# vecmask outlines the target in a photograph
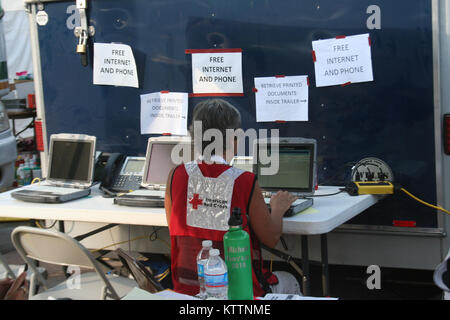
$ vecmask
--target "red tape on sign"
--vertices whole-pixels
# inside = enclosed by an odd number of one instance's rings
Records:
[[[189,93],[188,97],[200,97],[217,96],[244,96],[244,93]]]
[[[229,48],[227,49],[186,49],[185,52],[186,54],[205,53],[221,53],[238,52],[242,52],[242,48]]]

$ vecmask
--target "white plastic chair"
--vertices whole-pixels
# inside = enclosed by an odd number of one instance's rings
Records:
[[[76,300],[91,300],[111,298],[114,299],[119,299],[138,285],[134,280],[114,275],[105,275],[100,265],[86,248],[77,241],[65,234],[57,231],[22,226],[14,229],[11,235],[12,242],[18,252],[22,258],[30,267],[33,270],[38,282],[47,290],[43,292],[35,295],[30,289],[29,299],[35,300],[68,298]],[[96,272],[80,273],[76,273],[63,282],[49,289],[45,280],[36,270],[35,260],[58,265],[80,267],[94,269]],[[33,288],[35,280],[33,276],[30,282],[30,288]]]
[[[2,279],[8,277],[9,277],[13,279],[17,278],[15,273],[8,264],[4,261],[3,257],[0,252],[0,279]]]
[[[25,264],[21,265],[11,265],[7,264],[0,252],[0,279],[8,278],[15,279],[24,271],[26,266]],[[40,274],[46,279],[47,277],[47,271],[44,267],[39,267],[37,268]],[[33,277],[30,272],[30,274],[27,274],[27,275],[26,279],[31,282],[31,278]],[[32,288],[29,290],[36,290],[36,288]]]

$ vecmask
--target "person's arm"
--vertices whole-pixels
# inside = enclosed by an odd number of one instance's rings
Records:
[[[170,218],[172,206],[171,191],[171,185],[173,176],[175,169],[174,167],[170,172],[168,176],[168,179],[166,184],[165,199],[165,210],[168,227],[170,226]]]
[[[263,197],[262,192],[257,181],[255,181],[254,189],[250,201],[249,212],[251,227],[260,241],[267,246],[273,248],[279,240],[282,232],[282,219],[285,212],[289,209],[291,204],[296,200],[296,197],[290,194],[286,191],[280,191],[272,197],[270,202],[271,212],[268,209]]]
[[[11,286],[14,281],[13,279],[6,278],[1,280],[0,281],[0,300],[3,300]]]
[[[4,300],[24,300],[28,298],[29,283],[26,279],[27,272],[23,272],[12,282],[10,287],[4,298]]]

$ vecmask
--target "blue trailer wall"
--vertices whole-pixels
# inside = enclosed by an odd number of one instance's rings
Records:
[[[79,56],[75,51],[77,40],[73,34],[74,2],[46,3],[44,9],[49,15],[48,25],[38,27],[42,63],[47,130],[47,134],[67,132],[91,134],[97,137],[98,150],[121,152],[130,155],[144,155],[148,135],[140,135],[140,95],[163,90],[192,93],[191,56],[185,54],[185,49],[242,48],[244,97],[226,98],[240,110],[243,120],[243,128],[279,128],[281,136],[296,136],[318,139],[318,184],[342,184],[350,171],[350,164],[369,156],[381,158],[391,166],[396,180],[411,192],[432,203],[436,203],[433,103],[433,72],[431,16],[431,1],[425,0],[345,0],[339,1],[281,0],[229,0],[225,1],[201,0],[158,1],[152,0],[89,0],[88,18],[97,31],[90,43],[88,67],[82,67]],[[311,42],[315,40],[369,32],[371,38],[374,81],[346,86],[316,88]],[[267,123],[255,123],[254,77],[278,75],[309,75],[311,82],[309,89],[309,122]],[[133,88],[92,85],[92,41],[124,43],[132,47],[139,72],[140,88]],[[437,227],[437,219],[434,211],[417,203],[402,194],[389,197],[351,221],[351,223],[374,225],[392,225],[393,220],[416,221],[418,227]],[[371,14],[365,12],[370,5],[378,5],[381,11],[381,29],[368,29],[366,23]],[[189,98],[189,120],[193,106],[203,98]]]

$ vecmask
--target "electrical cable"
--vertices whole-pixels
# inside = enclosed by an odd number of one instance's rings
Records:
[[[44,229],[51,229],[55,226],[58,221],[59,220],[54,220],[54,221],[49,227],[41,225],[37,219],[35,222],[35,223],[39,228]],[[43,219],[42,221],[44,221]]]
[[[318,195],[311,195],[305,196],[305,198],[314,197],[320,197],[331,196],[339,194],[345,191],[346,190],[345,188],[341,188],[340,191],[336,192],[337,193]]]
[[[159,282],[160,282],[170,274],[170,268],[167,269],[162,273],[155,276],[155,279]]]
[[[450,211],[447,210],[441,207],[433,205],[424,201],[413,195],[408,191],[402,187],[399,189],[415,200],[427,206],[444,212],[448,214],[450,214]]]
[[[154,231],[149,235],[151,236],[145,235],[146,236],[141,236],[131,239],[115,243],[109,245],[101,248],[99,249],[90,250],[92,254],[93,253],[98,252],[113,246],[121,244],[127,243],[138,240],[146,238],[149,238],[150,241],[160,240],[162,242],[167,246],[170,248],[170,244],[169,244],[165,241],[157,237],[156,232],[163,227],[161,227],[154,229]],[[152,239],[153,234],[155,234],[155,238]]]
[[[41,183],[41,179],[38,177],[34,178],[31,182],[31,184],[34,184],[37,179],[39,183],[40,181]]]
[[[164,240],[159,238],[157,234],[158,231],[164,227],[153,227],[153,232],[149,235],[149,239],[150,241],[154,241],[158,240],[162,242],[170,249],[170,244],[168,243]]]
[[[44,225],[40,225],[42,224],[37,220],[35,220],[35,223],[38,228],[45,229],[50,229],[54,227],[58,221],[59,220],[54,220],[54,222],[48,227]],[[41,182],[41,180],[38,176],[31,181],[31,184],[33,184],[37,182]],[[44,221],[46,220],[41,220]]]
[[[115,243],[109,245],[101,248],[99,249],[90,250],[91,252],[92,253],[93,253],[104,250],[104,249],[117,245],[127,243],[133,241],[135,241],[141,239],[147,238],[149,236],[145,235],[147,236],[142,236],[138,237],[128,240]]]
[[[28,129],[33,128],[34,126],[34,120],[35,122],[34,118],[26,127],[14,135],[16,137],[17,137],[22,133]]]

